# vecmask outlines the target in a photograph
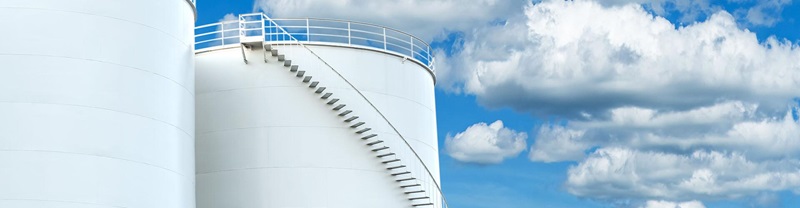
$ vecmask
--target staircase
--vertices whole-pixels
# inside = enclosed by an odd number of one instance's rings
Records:
[[[407,163],[419,163],[422,161],[403,161],[398,156],[401,152],[394,149],[404,147],[391,147],[377,134],[372,132],[372,126],[361,120],[358,113],[366,113],[364,112],[355,112],[354,109],[348,108],[347,104],[327,88],[319,80],[315,79],[309,71],[301,69],[299,65],[294,64],[285,54],[281,54],[276,46],[265,44],[263,47],[265,51],[265,56],[272,56],[270,60],[265,57],[265,61],[275,60],[291,73],[287,76],[308,85],[311,89],[309,95],[318,96],[320,99],[320,105],[324,105],[332,109],[332,116],[340,117],[342,120],[357,136],[356,138],[362,140],[367,148],[375,155],[376,160],[380,162],[384,165],[387,172],[393,179],[406,196],[413,207],[436,207],[434,201],[440,198],[433,192],[425,189],[424,180],[413,177],[421,173],[413,173],[411,168],[409,168]],[[441,206],[446,207],[446,203]],[[437,183],[436,188],[439,188]]]

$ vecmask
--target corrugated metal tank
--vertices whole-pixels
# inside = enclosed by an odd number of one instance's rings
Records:
[[[0,129],[0,207],[27,208],[57,207],[62,208],[112,207],[141,208],[195,208],[194,187],[194,76],[193,31],[195,11],[191,0],[136,0],[124,1],[90,0],[73,1],[57,0],[2,0],[0,4]]]
[[[199,208],[237,207],[321,207],[374,208],[411,207],[411,202],[380,161],[349,125],[331,109],[334,105],[326,105],[315,90],[263,50],[243,50],[249,62],[244,64],[242,48],[235,47],[200,53],[196,56],[197,78],[197,195]],[[427,68],[397,55],[355,47],[343,47],[327,45],[312,45],[308,47],[338,70],[384,113],[416,150],[438,180],[439,173],[434,94],[434,78]],[[301,69],[315,74],[313,80],[321,81],[327,88],[325,92],[336,92],[334,96],[346,104],[384,140],[401,141],[370,106],[358,101],[364,99],[332,73],[318,60],[296,46],[276,47]],[[405,155],[410,167],[416,158],[411,155]],[[413,171],[422,171],[420,166]]]

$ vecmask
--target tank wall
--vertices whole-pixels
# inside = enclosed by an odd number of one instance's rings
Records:
[[[0,22],[4,32],[0,34],[0,112],[0,160],[0,178],[14,180],[0,180],[0,207],[119,207],[140,208],[161,207],[194,208],[194,86],[193,38],[194,10],[185,0],[148,0],[126,1],[89,0],[79,1],[42,0],[0,0]]]
[[[284,67],[274,61],[263,63],[263,51],[247,51],[250,64],[244,64],[240,48],[198,54],[196,58],[197,72],[197,186],[198,208],[234,207],[341,207],[345,208],[398,207],[409,207],[410,203],[401,190],[374,155],[348,126],[309,88]]]
[[[363,93],[388,119],[401,133],[423,160],[437,180],[439,176],[438,148],[434,88],[434,79],[428,71],[417,63],[390,54],[368,50],[343,47],[317,46],[310,46],[311,49],[345,77]],[[334,83],[334,87],[355,94],[350,87],[341,82],[327,82]],[[397,135],[394,131],[387,126],[381,126],[384,134]],[[371,107],[365,105],[363,111],[372,112]],[[383,123],[383,119],[378,117],[372,122]],[[362,99],[357,96],[351,99]]]

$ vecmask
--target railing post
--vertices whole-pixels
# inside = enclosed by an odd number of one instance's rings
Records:
[[[247,35],[245,34],[244,34],[246,30],[245,31],[246,26],[243,24],[245,24],[244,17],[243,15],[239,15],[239,25],[238,29],[239,31],[239,35],[240,41]]]
[[[386,32],[386,28],[383,28],[383,36],[384,50],[387,50],[387,43]]]
[[[410,45],[411,43],[410,54],[411,58],[414,58],[414,43],[413,45],[414,40],[413,36],[408,37],[410,38]]]
[[[260,26],[262,30],[262,41],[266,41],[266,32],[265,23],[265,19],[262,14],[261,18],[259,19],[261,19]]]
[[[224,23],[220,23],[220,27],[221,29],[220,28],[221,38],[221,45],[225,45],[225,23],[223,22]]]
[[[351,23],[349,20],[347,23],[348,41],[348,45],[352,45],[351,29]]]
[[[306,18],[306,36],[307,40],[305,41],[310,42],[310,22],[309,18]]]

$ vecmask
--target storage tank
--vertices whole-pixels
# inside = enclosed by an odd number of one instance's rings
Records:
[[[193,30],[195,18],[194,0],[136,0],[124,1],[90,0],[73,1],[57,0],[1,0],[0,5],[0,106],[0,207],[17,208],[40,208],[47,207],[70,208],[194,208],[194,91]]]
[[[435,110],[433,61],[429,45],[413,36],[393,29],[371,24],[325,19],[272,19],[262,14],[241,15],[239,20],[206,25],[196,28],[197,110],[197,207],[202,208],[239,207],[243,208],[314,207],[368,208],[419,207],[445,207],[439,184],[439,168]]]

